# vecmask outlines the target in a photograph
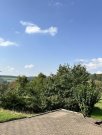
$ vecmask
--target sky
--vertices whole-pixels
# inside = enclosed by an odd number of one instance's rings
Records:
[[[37,75],[41,72],[47,75],[52,73],[56,73],[57,69],[60,64],[67,64],[73,65],[79,63],[86,66],[87,70],[91,73],[102,73],[102,0],[0,0],[0,75],[20,75],[33,76]]]

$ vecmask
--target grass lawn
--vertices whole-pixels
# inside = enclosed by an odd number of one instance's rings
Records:
[[[32,116],[28,114],[18,113],[13,111],[1,109],[0,107],[0,122],[2,122],[14,120],[24,118]]]
[[[95,106],[92,113],[91,117],[97,119],[98,120],[102,120],[102,97],[100,100]]]

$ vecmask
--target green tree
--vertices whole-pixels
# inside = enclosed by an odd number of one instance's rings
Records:
[[[89,82],[85,85],[81,84],[77,85],[78,86],[74,88],[74,95],[75,93],[74,97],[76,100],[79,106],[80,110],[83,114],[85,116],[86,116],[90,115],[95,104],[96,103],[97,103],[100,98],[100,90],[98,89],[97,88],[94,82]]]
[[[90,74],[87,72],[86,67],[83,66],[79,64],[78,65],[74,65],[74,67],[72,69],[72,73],[74,78],[73,81],[74,85],[77,85],[82,84],[86,85],[87,81],[89,80]]]
[[[16,81],[20,87],[24,88],[24,87],[28,82],[28,78],[25,76],[19,76]]]

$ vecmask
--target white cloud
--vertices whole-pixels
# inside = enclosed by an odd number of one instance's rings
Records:
[[[24,65],[26,66],[26,70],[24,70],[24,67],[18,67],[18,69],[15,68],[15,67],[7,65],[6,66],[0,65],[0,74],[3,75],[10,75],[17,76],[21,75],[22,77],[22,75],[31,76],[35,74],[36,76],[37,72],[38,71],[31,70],[29,69],[33,68],[33,65],[31,64],[29,65]],[[27,72],[27,68],[29,71],[30,72]]]
[[[102,67],[102,58],[95,58],[93,59],[87,60],[83,59],[79,59],[79,63],[82,63],[80,64],[85,65],[88,71],[94,73],[99,73],[97,74],[102,73],[100,70]]]
[[[30,22],[28,22],[20,21],[20,22],[24,27],[25,25],[25,33],[30,34],[38,34],[36,33],[41,34],[50,34],[51,36],[55,36],[57,34],[58,30],[58,28],[53,26],[49,27],[50,28],[44,29],[40,28],[39,26]]]
[[[102,68],[102,58],[96,58],[92,59],[89,61],[90,62],[85,64],[88,69],[90,70],[100,68]]]
[[[30,22],[20,21],[20,23],[24,26],[26,26],[31,25],[29,26],[33,25],[34,25],[34,24]]]
[[[97,71],[96,74],[102,74],[102,71]]]
[[[58,0],[50,0],[49,2],[49,6],[51,6],[58,7],[58,8],[62,6],[63,6],[62,2]]]
[[[97,62],[95,63],[99,62],[97,63],[102,63],[102,58],[95,58],[91,60],[93,61],[91,62]]]
[[[58,7],[62,6],[62,3],[57,1],[57,2],[54,3],[54,5]]]
[[[0,68],[0,72],[9,74],[10,73],[14,72],[15,71],[17,70],[13,67],[11,66],[1,66]]]
[[[25,65],[24,68],[27,69],[31,69],[35,66],[32,64],[28,64],[30,65]]]
[[[16,43],[8,40],[6,40],[0,37],[0,46],[3,47],[14,46],[18,45]]]
[[[6,71],[11,72],[15,70],[15,68],[13,67],[7,66],[5,69]]]
[[[79,63],[82,63],[87,61],[84,59],[76,59],[75,61]]]

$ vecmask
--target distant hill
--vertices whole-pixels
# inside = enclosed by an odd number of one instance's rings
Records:
[[[16,80],[18,76],[12,76],[4,75],[0,75],[0,83],[3,83],[12,82]],[[34,78],[32,77],[28,77],[29,80],[32,80]]]
[[[102,81],[102,74],[91,74],[90,77],[91,79],[99,81]]]
[[[15,81],[17,78],[17,76],[12,76],[0,75],[0,83],[3,83]]]
[[[12,76],[4,75],[0,75],[0,83],[3,83],[12,82],[16,80],[18,76]],[[90,77],[90,79],[97,80],[97,81],[101,81],[102,83],[102,74],[91,74]],[[30,76],[32,77],[28,77],[29,80],[31,80],[35,77]]]

